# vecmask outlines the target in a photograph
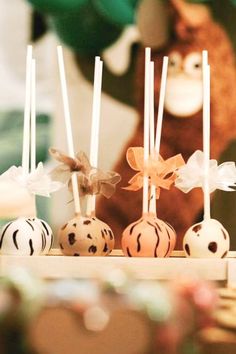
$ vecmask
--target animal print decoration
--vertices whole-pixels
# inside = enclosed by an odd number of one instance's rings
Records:
[[[53,236],[52,231],[48,224],[44,221],[40,219],[36,218],[24,218],[22,217],[10,222],[3,227],[1,232],[0,241],[0,253],[6,255],[20,255],[24,256],[43,255],[48,253],[52,246],[53,240]]]
[[[77,216],[66,223],[59,231],[58,235],[59,243],[61,250],[64,255],[71,256],[104,256],[109,254],[114,247],[114,242],[115,242],[113,233],[109,226],[94,216],[94,217]]]
[[[227,254],[229,250],[230,244],[229,234],[228,233],[221,223],[214,219],[210,219],[196,224],[189,229],[185,235],[184,240],[183,248],[187,257],[199,257],[200,254],[202,258],[224,258]]]
[[[127,227],[123,233],[122,240],[122,248],[125,255],[131,257],[135,256],[138,257],[169,257],[174,248],[176,241],[176,234],[173,228],[167,223],[159,219],[154,215],[147,214],[149,215],[144,216],[137,221],[131,224]]]
[[[189,228],[186,233],[183,239],[183,245],[185,253],[187,257],[211,257],[222,258],[226,256],[230,246],[229,234],[220,222],[211,218],[209,214],[203,221]],[[200,187],[204,190],[204,153],[201,151],[196,151],[189,159],[186,165],[180,168],[177,173],[178,177],[175,182],[176,187],[185,193],[189,192],[196,187]],[[213,192],[217,189],[230,192],[235,191],[236,181],[236,167],[233,161],[224,162],[218,166],[217,160],[209,160],[208,182],[209,190],[209,194]]]
[[[34,222],[40,227],[42,231],[41,234],[42,238],[42,242],[44,242],[44,246],[42,246],[43,250],[42,249],[42,254],[44,255],[48,254],[52,247],[54,238],[53,235],[53,233],[51,227],[43,220],[38,218],[34,218]]]

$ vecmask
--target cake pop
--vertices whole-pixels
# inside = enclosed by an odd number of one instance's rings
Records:
[[[103,222],[95,217],[87,217],[81,215],[70,220],[59,230],[58,234],[59,244],[62,251],[64,255],[71,256],[100,256],[109,254],[114,247],[114,236],[111,230],[108,225]]]
[[[127,227],[123,233],[122,238],[122,248],[125,255],[131,257],[135,256],[148,257],[166,257],[170,256],[174,248],[176,240],[176,235],[174,229],[170,225],[159,219],[154,215],[148,214],[137,221],[131,224]]]
[[[183,246],[185,253],[188,257],[199,257],[200,254],[202,258],[224,258],[227,254],[230,244],[229,238],[229,234],[219,221],[211,218],[203,221],[192,226],[186,233],[184,237]]]
[[[77,153],[74,159],[55,149],[49,149],[52,156],[62,163],[55,168],[52,172],[53,178],[57,178],[63,180],[68,183],[69,189],[72,187],[72,193],[73,191],[73,185],[71,185],[70,178],[72,173],[77,173],[77,181],[79,197],[89,196],[90,197],[96,194],[102,194],[107,197],[111,196],[115,190],[115,184],[119,182],[120,176],[113,172],[109,172],[105,173],[97,169],[92,168],[86,155],[82,152]],[[70,241],[68,241],[68,235],[71,234],[75,235],[78,242],[74,247],[78,247],[81,249],[75,253],[83,255],[87,255],[89,249],[91,245],[91,237],[93,240],[93,244],[98,241],[102,245],[100,248],[96,246],[97,250],[93,253],[97,255],[104,255],[109,254],[114,247],[114,237],[112,231],[109,226],[102,221],[95,217],[95,210],[88,209],[87,216],[77,215],[66,224],[66,228],[63,226],[59,231],[58,237],[61,245],[62,252],[67,255],[71,255],[72,250]],[[69,245],[69,253],[65,250]],[[88,239],[86,235],[90,235]],[[82,243],[84,246],[81,248]]]
[[[62,184],[57,182],[52,182],[48,175],[44,171],[42,162],[36,167],[36,141],[35,132],[36,128],[35,93],[35,61],[32,57],[32,47],[28,45],[27,54],[26,85],[26,96],[24,122],[23,153],[22,151],[22,167],[18,167],[14,166],[10,167],[8,171],[1,175],[1,179],[13,181],[27,190],[34,200],[35,205],[35,198],[34,194],[49,196],[49,193],[58,189]],[[53,238],[52,231],[49,225],[44,221],[35,216],[28,215],[28,216],[19,218],[10,222],[2,228],[0,239],[0,250],[1,254],[12,255],[38,255],[47,254],[52,246]],[[31,172],[29,171],[30,139],[31,137]],[[30,132],[30,122],[31,124],[31,135]]]
[[[69,158],[65,159],[71,163],[69,170],[71,177],[71,185],[74,199],[75,213],[75,217],[70,220],[59,230],[58,234],[60,247],[64,255],[73,256],[100,256],[109,254],[114,247],[114,236],[110,227],[95,216],[95,209],[96,197],[93,188],[96,185],[96,194],[103,189],[105,182],[97,179],[94,184],[90,182],[99,172],[97,169],[99,133],[99,123],[101,95],[102,71],[102,62],[98,56],[95,61],[94,86],[93,107],[90,154],[90,161],[86,161],[85,154],[77,154],[75,157],[73,143],[70,114],[67,91],[62,48],[58,46],[58,59],[61,83],[64,112],[66,127],[67,141],[69,153]],[[82,216],[80,204],[80,193],[81,191],[88,195],[86,216]],[[84,165],[79,157],[83,156]],[[83,190],[88,188],[88,191]]]
[[[186,233],[183,240],[183,248],[187,257],[204,258],[222,258],[226,256],[230,247],[230,243],[229,234],[220,222],[211,218],[210,209],[210,193],[218,189],[229,191],[233,191],[232,186],[235,186],[236,180],[236,172],[235,163],[231,162],[222,163],[219,167],[216,160],[210,160],[210,67],[208,64],[207,51],[203,51],[202,55],[203,77],[203,152],[197,151],[190,157],[186,165],[179,169],[178,173],[178,177],[176,181],[176,186],[185,193],[196,187],[202,187],[204,196],[204,220],[192,226]]]
[[[174,172],[178,166],[183,164],[183,160],[180,156],[174,157],[165,161],[159,156],[160,142],[163,114],[164,99],[168,64],[168,58],[164,57],[161,84],[158,113],[158,118],[155,142],[154,138],[154,98],[153,94],[154,90],[154,65],[150,60],[150,49],[146,47],[145,74],[145,95],[144,118],[144,149],[140,148],[130,148],[127,152],[127,159],[130,165],[134,170],[139,171],[129,182],[131,185],[125,189],[133,190],[137,190],[143,186],[143,214],[141,218],[127,227],[123,232],[121,242],[123,251],[126,256],[157,257],[169,257],[174,248],[176,241],[176,234],[173,228],[167,223],[157,218],[156,211],[156,200],[160,195],[160,188],[169,189],[175,178]],[[150,182],[150,205],[148,201],[149,182]],[[149,155],[149,133],[150,135],[150,145],[151,155]]]
[[[8,255],[43,255],[48,253],[52,246],[53,238],[52,230],[48,224],[44,221],[40,219],[36,218],[24,218],[22,217],[10,222],[6,224],[2,230],[1,234],[0,243],[0,250],[1,254]]]
[[[73,187],[70,180],[73,173],[77,173],[77,180],[79,196],[82,197],[89,195],[90,197],[97,194],[102,194],[108,198],[114,193],[116,184],[120,181],[120,176],[112,171],[104,172],[92,167],[85,153],[81,151],[73,158],[55,149],[50,148],[50,154],[58,161],[62,163],[51,172],[52,178],[67,182],[69,189],[73,191]],[[86,235],[89,234],[96,234],[96,238],[99,238],[104,250],[101,255],[109,254],[114,247],[114,237],[112,231],[109,226],[102,221],[95,217],[95,210],[92,211],[88,208],[88,215],[85,217],[79,214],[67,223],[67,230],[70,225],[77,225],[76,231],[73,226],[70,233],[78,233],[77,239],[81,241],[81,233]],[[68,234],[63,226],[59,231],[59,240],[62,240],[62,244],[68,245]],[[86,255],[84,249],[77,253]],[[66,254],[65,247],[62,247],[63,253]],[[80,248],[80,242],[75,246]],[[91,246],[88,240],[88,248]],[[96,252],[97,255],[102,252]],[[84,230],[84,225],[87,225]]]
[[[0,248],[1,254],[8,255],[40,255],[44,248],[44,241],[41,234],[41,228],[36,225],[32,219],[23,218],[19,218],[11,222],[10,222],[3,227],[1,234],[0,244]]]

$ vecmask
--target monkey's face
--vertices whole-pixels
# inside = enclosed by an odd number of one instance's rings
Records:
[[[172,115],[181,118],[185,118],[190,117],[199,112],[202,108],[203,101],[202,86],[202,60],[200,52],[191,52],[185,56],[176,50],[169,53],[169,61],[168,74],[166,86],[165,105],[165,109]]]

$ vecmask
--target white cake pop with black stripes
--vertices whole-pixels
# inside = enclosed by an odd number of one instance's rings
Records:
[[[111,252],[114,247],[114,236],[112,231],[108,225],[97,218],[96,217],[76,216],[65,224],[58,232],[58,238],[60,247],[63,254],[67,256],[103,256],[107,255]]]
[[[53,240],[53,236],[52,231],[49,225],[44,221],[40,219],[36,218],[24,218],[22,217],[10,222],[3,227],[1,231],[0,242],[0,253],[4,255],[44,255],[48,253],[52,246]]]
[[[43,171],[43,166],[41,162],[36,169],[36,120],[35,97],[35,80],[36,76],[35,63],[35,59],[32,59],[32,46],[28,46],[27,53],[26,84],[26,99],[24,119],[24,132],[22,158],[22,166],[10,168],[7,175],[10,180],[11,178],[29,191],[35,205],[35,194],[45,195],[50,194],[51,183],[49,179]],[[0,238],[0,253],[4,255],[42,255],[48,253],[52,245],[53,239],[52,230],[46,222],[36,217],[30,217],[26,215],[8,223],[2,228]],[[43,184],[47,182],[46,186]],[[45,187],[47,192],[45,194]]]
[[[37,224],[31,219],[22,217],[15,220],[5,225],[2,229],[0,240],[0,250],[1,254],[6,255],[27,255],[31,256],[34,255],[38,255],[42,253],[44,248],[44,241],[42,235],[41,227]]]

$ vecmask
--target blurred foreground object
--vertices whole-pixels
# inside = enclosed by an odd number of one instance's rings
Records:
[[[212,283],[200,281],[195,278],[182,278],[164,285],[154,281],[136,281],[117,267],[99,279],[93,281],[81,280],[64,280],[42,283],[22,270],[16,270],[0,280],[0,348],[1,354],[59,354],[63,353],[78,354],[94,354],[118,354],[122,352],[126,354],[154,354],[158,353],[165,354],[234,354],[236,349],[236,320],[234,315],[236,299],[236,289],[224,288],[216,289]]]

